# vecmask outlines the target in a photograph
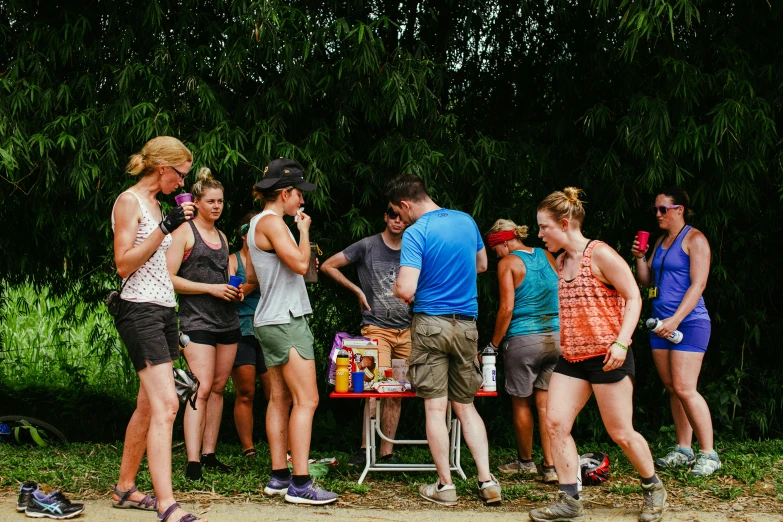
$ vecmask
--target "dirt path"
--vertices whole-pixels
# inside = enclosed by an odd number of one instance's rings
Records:
[[[339,521],[440,522],[447,520],[451,522],[518,522],[528,519],[526,512],[482,511],[483,512],[452,510],[445,508],[431,508],[424,504],[420,510],[395,510],[336,507],[316,507],[294,506],[283,503],[273,505],[250,503],[241,504],[212,502],[203,504],[185,504],[193,513],[207,517],[212,522],[256,522],[260,520],[273,520],[277,522],[321,521]],[[668,511],[664,519],[668,522],[783,522],[783,514],[763,513],[748,511],[738,512],[729,510],[712,512],[686,511]],[[151,514],[134,510],[120,510],[112,508],[108,500],[88,500],[85,512],[73,521],[148,522],[153,519]],[[587,511],[586,522],[632,522],[637,520],[637,512],[623,509],[599,509]],[[15,512],[15,496],[5,494],[0,497],[0,522],[6,522],[26,520],[23,514]]]

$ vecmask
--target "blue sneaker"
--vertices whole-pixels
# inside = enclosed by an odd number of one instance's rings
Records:
[[[314,484],[310,479],[304,486],[296,486],[292,481],[285,496],[287,502],[298,504],[320,505],[332,503],[338,499],[338,494],[324,490]]]
[[[281,479],[274,476],[271,477],[268,483],[264,489],[264,493],[271,496],[277,495],[281,496],[286,495],[291,484],[291,474],[287,479]]]
[[[75,517],[82,513],[85,508],[83,504],[78,504],[72,503],[62,494],[58,490],[46,496],[37,489],[30,497],[25,512],[26,516],[33,518],[41,518],[46,517],[54,519],[66,519]]]
[[[35,491],[38,491],[38,484],[31,481],[27,481],[22,484],[19,491],[16,512],[24,512],[29,502],[30,497],[32,496]]]

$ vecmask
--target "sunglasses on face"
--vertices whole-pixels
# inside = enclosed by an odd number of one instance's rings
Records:
[[[392,210],[393,209],[387,209],[386,211],[386,215],[387,215],[389,219],[394,220],[400,217],[400,215]]]
[[[657,215],[659,211],[662,216],[666,214],[668,210],[678,208],[683,206],[681,205],[669,205],[667,206],[654,206],[650,207],[650,210],[653,215]]]
[[[180,179],[184,180],[186,176],[187,175],[182,173],[172,166],[168,166],[173,170],[174,170],[176,174],[180,177]]]

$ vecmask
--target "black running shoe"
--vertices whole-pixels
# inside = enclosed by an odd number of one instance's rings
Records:
[[[27,481],[22,484],[19,491],[17,505],[17,512],[24,512],[29,502],[30,497],[32,496],[34,492],[38,490],[38,483],[31,481]]]
[[[350,459],[348,463],[349,466],[360,468],[364,468],[366,464],[366,453],[365,449],[361,449],[360,451],[353,455]]]
[[[221,472],[227,473],[232,472],[234,468],[219,461],[217,458],[215,453],[208,454],[202,454],[201,459],[201,463],[203,467],[208,468],[216,469]]]
[[[42,518],[46,517],[54,519],[66,519],[78,516],[85,508],[83,504],[78,504],[72,503],[62,494],[58,490],[46,496],[37,489],[29,498],[25,512],[28,517],[35,518]]]

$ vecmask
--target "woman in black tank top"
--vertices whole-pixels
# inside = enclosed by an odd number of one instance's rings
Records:
[[[228,265],[229,251],[226,236],[214,226],[223,209],[223,187],[212,176],[209,169],[203,168],[198,171],[197,181],[191,189],[198,212],[194,220],[174,233],[172,244],[167,253],[167,264],[175,290],[179,295],[180,330],[192,339],[185,349],[185,356],[191,369],[200,382],[195,409],[186,409],[184,420],[185,439],[188,458],[186,476],[192,480],[202,480],[202,466],[218,468],[222,471],[229,471],[230,467],[218,461],[215,452],[223,405],[223,392],[232,368],[241,331],[235,302],[240,300],[242,295],[239,289],[228,284]]]

